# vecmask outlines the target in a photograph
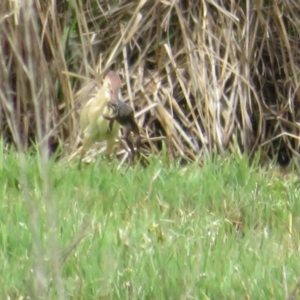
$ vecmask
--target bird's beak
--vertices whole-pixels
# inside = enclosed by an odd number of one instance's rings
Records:
[[[112,89],[112,91],[111,96],[112,100],[116,101],[119,100],[119,90],[117,87],[116,89]]]
[[[117,113],[118,105],[117,100],[111,100],[107,102],[107,106],[111,109],[112,109],[114,115],[115,114]]]

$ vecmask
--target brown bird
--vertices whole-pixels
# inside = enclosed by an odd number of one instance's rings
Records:
[[[86,152],[92,145],[95,142],[107,141],[106,150],[106,154],[111,154],[117,136],[120,128],[120,124],[106,119],[103,115],[110,115],[114,113],[113,109],[107,104],[110,101],[120,101],[118,96],[121,86],[121,80],[118,74],[111,70],[105,77],[102,86],[95,96],[87,102],[85,106],[82,109],[80,116],[80,123],[83,134],[83,143],[78,167],[80,170],[82,160]]]

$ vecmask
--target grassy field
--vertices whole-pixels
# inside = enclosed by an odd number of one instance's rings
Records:
[[[230,156],[207,161],[202,168],[192,165],[183,167],[167,166],[159,160],[153,158],[147,170],[137,167],[116,171],[117,165],[100,159],[97,163],[85,166],[80,173],[76,168],[76,161],[69,164],[58,162],[50,165],[49,171],[39,164],[34,156],[25,156],[23,167],[19,167],[20,160],[15,152],[4,153],[0,151],[1,234],[0,239],[0,294],[2,299],[32,299],[38,296],[48,299],[286,299],[295,286],[300,272],[299,247],[300,205],[298,184],[295,176],[279,177],[255,167],[249,167],[247,159]]]

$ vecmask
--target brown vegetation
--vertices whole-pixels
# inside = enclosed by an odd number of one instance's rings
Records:
[[[300,56],[299,51],[300,21],[300,5],[298,0],[216,1],[212,0],[194,1],[98,1],[94,0],[76,1],[10,1],[4,0],[0,7],[0,31],[1,43],[0,54],[1,100],[0,130],[7,142],[14,142],[21,148],[27,147],[32,139],[37,138],[40,144],[44,142],[55,149],[59,143],[63,145],[64,155],[70,155],[77,146],[78,124],[77,105],[87,101],[101,79],[101,75],[110,69],[118,70],[123,80],[122,94],[125,101],[134,106],[142,137],[142,148],[144,153],[159,152],[165,138],[171,154],[190,160],[200,160],[205,153],[241,150],[251,154],[261,146],[264,152],[284,163],[288,162],[293,152],[298,155],[299,117],[300,99],[299,76]]]

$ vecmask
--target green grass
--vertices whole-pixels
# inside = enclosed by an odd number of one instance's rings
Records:
[[[62,265],[61,274],[66,298],[73,299],[284,299],[294,286],[300,273],[299,248],[299,213],[300,209],[299,190],[295,177],[277,178],[255,167],[249,167],[246,157],[241,159],[231,156],[207,161],[202,168],[192,165],[181,168],[175,165],[167,166],[154,158],[146,170],[137,166],[125,172],[125,168],[117,171],[115,167],[103,160],[85,167],[80,173],[76,168],[76,162],[67,165],[59,162],[53,163],[50,172],[50,196],[54,203],[56,212],[53,216],[57,230],[57,241],[60,249],[66,249],[78,236],[84,223],[88,223],[87,234],[66,258]],[[0,155],[0,193],[1,197],[0,224],[0,293],[4,298],[17,299],[22,296],[32,296],[32,281],[36,275],[33,269],[33,239],[26,200],[26,191],[18,184],[21,179],[17,154],[13,152]],[[38,234],[48,278],[52,276],[52,270],[49,231],[41,170],[34,156],[26,156],[26,174],[29,190],[29,200],[38,216]],[[57,299],[56,285],[52,284],[49,289],[48,299]],[[292,234],[288,229],[292,217]]]

